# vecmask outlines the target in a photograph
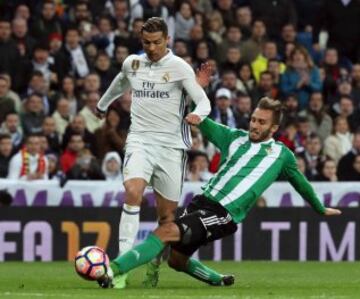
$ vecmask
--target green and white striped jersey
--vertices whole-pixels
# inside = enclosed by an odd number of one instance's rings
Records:
[[[241,130],[233,129],[217,123],[207,117],[199,126],[202,133],[210,142],[214,143],[221,153],[221,161],[220,168],[214,177],[203,187],[205,196],[211,200],[218,202],[229,212],[232,217],[234,222],[238,223],[244,219],[251,208],[262,193],[281,175],[288,180],[304,199],[308,201],[313,208],[318,212],[323,214],[325,209],[315,193],[311,185],[301,172],[298,170],[296,161],[292,152],[282,142],[275,142],[273,138],[264,142],[254,143],[249,140],[248,132]]]

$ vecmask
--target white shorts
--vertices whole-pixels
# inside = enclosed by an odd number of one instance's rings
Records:
[[[133,178],[143,178],[146,182],[152,186],[154,190],[165,198],[172,201],[179,201],[182,189],[185,171],[187,156],[185,150],[181,149],[170,148],[158,145],[135,143],[133,142],[126,145],[125,155],[123,167],[124,182]]]

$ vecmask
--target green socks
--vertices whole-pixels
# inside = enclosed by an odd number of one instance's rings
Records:
[[[133,269],[150,261],[160,253],[164,249],[165,245],[156,235],[150,234],[146,240],[142,243],[136,246],[131,250],[120,256],[114,259],[110,264],[115,276],[116,275],[123,274]]]
[[[202,264],[200,261],[191,258],[188,260],[187,267],[184,273],[186,273],[199,280],[207,283],[213,285],[217,285],[221,284],[222,279],[222,275],[211,269]]]

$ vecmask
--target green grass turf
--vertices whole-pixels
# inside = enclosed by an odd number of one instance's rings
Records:
[[[45,298],[69,298],[73,299],[82,298],[122,298],[139,299],[143,298],[150,299],[162,298],[173,299],[189,298],[204,299],[224,299],[245,298],[249,299],[262,298],[284,299],[299,298],[325,299],[332,298],[360,298],[360,263],[330,263],[308,262],[304,263],[294,262],[279,262],[275,263],[267,262],[223,262],[219,263],[211,262],[205,263],[223,273],[232,273],[236,275],[236,284],[231,287],[212,287],[199,282],[184,274],[173,271],[164,264],[161,269],[159,285],[157,289],[145,289],[140,286],[144,275],[144,268],[139,268],[131,273],[129,287],[125,290],[109,289],[105,290],[98,288],[96,283],[86,281],[77,276],[73,269],[73,264],[65,262],[39,263],[6,262],[0,264],[0,298],[18,299]]]

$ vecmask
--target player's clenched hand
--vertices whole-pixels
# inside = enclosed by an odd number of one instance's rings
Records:
[[[210,82],[212,73],[213,71],[211,65],[207,62],[203,63],[202,63],[199,69],[197,69],[196,74],[196,79],[200,86],[204,88],[208,86]]]
[[[102,119],[105,117],[106,112],[104,112],[100,110],[96,107],[95,114],[97,118]]]
[[[339,215],[342,213],[340,210],[331,208],[326,208],[325,211],[324,215],[328,216]]]
[[[196,125],[200,124],[202,120],[201,120],[200,116],[197,115],[192,113],[189,113],[185,118],[186,122],[191,125]]]

